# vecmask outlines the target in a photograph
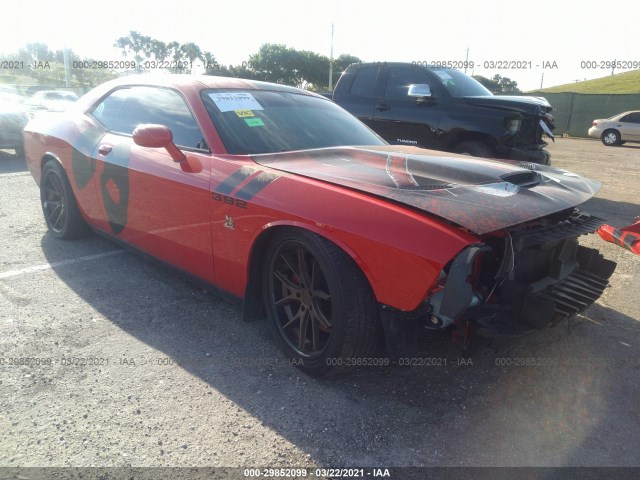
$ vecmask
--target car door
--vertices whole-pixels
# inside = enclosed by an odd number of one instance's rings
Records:
[[[640,112],[633,112],[628,114],[621,118],[619,122],[621,135],[623,141],[640,141]]]
[[[428,148],[435,148],[438,142],[437,135],[437,130],[442,111],[441,105],[442,97],[438,98],[437,86],[422,69],[398,66],[390,66],[387,70],[383,96],[376,102],[372,128],[391,144],[413,145]],[[409,86],[415,84],[428,84],[433,94],[433,98],[424,98],[408,97]]]
[[[101,229],[170,264],[213,283],[213,267],[209,209],[210,155],[200,129],[185,100],[177,91],[166,88],[146,86],[131,86],[114,90],[95,106],[90,114],[108,130],[95,151],[96,171],[94,179],[102,207]],[[160,124],[172,129],[174,143],[187,155],[183,162],[174,161],[166,149],[142,147],[134,143],[132,133],[139,124]]]

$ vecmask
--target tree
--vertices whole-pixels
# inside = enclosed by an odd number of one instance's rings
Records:
[[[123,56],[126,58],[132,56],[136,63],[136,65],[140,65],[144,58],[149,59],[154,56],[156,47],[155,40],[148,36],[141,35],[139,32],[134,31],[130,31],[127,36],[118,38],[114,43],[113,46],[122,49]]]
[[[152,52],[156,60],[163,62],[168,58],[170,52],[169,51],[167,44],[161,41],[153,39],[152,42]]]
[[[299,51],[280,44],[263,44],[257,53],[250,56],[249,67],[254,70],[254,76],[245,78],[254,78],[262,80],[316,90],[322,90],[328,88],[328,81],[330,61],[328,57],[309,51]],[[334,62],[334,81],[349,64],[361,61],[358,57],[350,55],[340,55]]]
[[[19,59],[27,63],[54,61],[55,57],[54,52],[51,51],[46,44],[38,42],[33,43],[27,43],[24,48],[19,50],[18,55]]]
[[[190,69],[193,70],[193,62],[198,59],[204,61],[203,53],[199,46],[192,42],[187,42],[189,43],[182,44],[179,49],[180,52],[183,57],[189,60],[190,65]]]
[[[474,75],[473,78],[479,82],[494,94],[515,93],[521,93],[517,86],[517,82],[510,79],[497,74],[491,79],[487,78],[483,76],[478,75]]]
[[[301,55],[295,50],[287,47],[281,44],[263,44],[257,52],[249,57],[249,63],[258,77],[266,81],[291,85],[298,85],[302,80],[298,72],[297,67],[304,61]]]
[[[502,77],[501,75],[497,74],[492,79],[497,82],[500,88],[500,93],[521,93],[517,86],[517,82],[510,79],[506,77]]]

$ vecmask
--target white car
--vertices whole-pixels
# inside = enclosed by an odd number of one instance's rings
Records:
[[[620,145],[626,142],[636,142],[640,143],[640,111],[630,111],[618,114],[606,119],[598,119],[593,121],[592,126],[588,131],[588,136],[596,138],[600,138],[605,146],[611,146]]]
[[[64,111],[76,102],[79,98],[73,91],[55,90],[46,90],[37,92],[28,99],[24,104],[29,108],[31,116],[33,116],[40,111],[56,112],[60,112]]]

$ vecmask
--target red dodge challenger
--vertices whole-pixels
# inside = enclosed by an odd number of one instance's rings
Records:
[[[201,76],[153,75],[121,78],[104,84],[84,96],[71,110],[55,117],[36,118],[24,129],[26,160],[41,193],[42,208],[51,235],[69,240],[91,229],[143,252],[211,286],[226,297],[242,300],[245,319],[266,316],[285,355],[307,372],[318,376],[354,364],[364,364],[382,344],[395,355],[412,349],[425,330],[450,330],[467,344],[472,334],[515,335],[551,326],[586,308],[600,296],[616,266],[594,250],[578,245],[578,236],[596,231],[604,222],[574,208],[594,195],[600,184],[565,171],[533,164],[483,159],[387,144],[360,121],[324,97],[290,87],[240,79]]]

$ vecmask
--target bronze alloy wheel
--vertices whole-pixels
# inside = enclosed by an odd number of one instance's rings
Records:
[[[357,359],[368,358],[379,344],[381,332],[376,301],[367,279],[351,257],[330,241],[311,232],[294,228],[278,231],[270,240],[265,256],[262,281],[264,303],[274,336],[292,364],[310,374],[318,376],[346,370],[360,364]]]
[[[332,321],[332,308],[331,297],[325,276],[317,260],[305,245],[295,240],[290,240],[281,244],[276,252],[271,268],[269,292],[277,317],[276,323],[280,333],[291,349],[303,357],[318,358],[327,345],[331,333]]]

